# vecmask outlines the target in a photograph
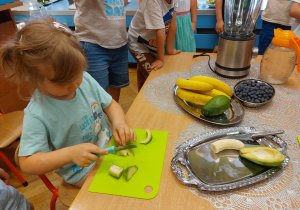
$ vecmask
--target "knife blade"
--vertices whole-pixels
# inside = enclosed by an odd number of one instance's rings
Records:
[[[128,149],[135,148],[138,146],[131,144],[124,146],[116,146],[118,147],[112,146],[105,149],[106,150],[110,153],[108,154],[115,154],[116,150],[117,151]],[[101,156],[103,156],[103,154],[95,154],[100,157]]]

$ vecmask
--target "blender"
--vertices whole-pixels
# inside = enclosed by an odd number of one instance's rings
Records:
[[[253,32],[256,22],[260,12],[263,0],[225,0],[224,10],[224,17],[225,31],[219,34],[220,37],[218,50],[217,57],[215,65],[215,72],[221,76],[225,77],[234,78],[239,78],[247,76],[250,70],[251,64],[252,52],[254,45],[256,36]]]

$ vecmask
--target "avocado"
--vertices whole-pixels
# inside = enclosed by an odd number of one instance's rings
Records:
[[[283,154],[278,150],[277,149],[264,146],[255,146],[251,147],[245,147],[240,149],[240,156],[249,160],[260,165],[269,166],[277,166],[281,165],[285,158]]]
[[[224,113],[229,107],[231,102],[229,98],[223,95],[217,95],[211,99],[202,107],[201,112],[204,116],[208,117],[220,115]]]

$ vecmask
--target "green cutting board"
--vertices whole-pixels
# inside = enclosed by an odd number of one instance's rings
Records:
[[[168,132],[151,130],[153,140],[146,145],[138,143],[146,139],[146,130],[134,129],[137,135],[137,141],[132,143],[138,146],[132,149],[135,155],[134,157],[127,157],[108,154],[104,157],[96,174],[89,188],[89,192],[94,192],[108,194],[131,197],[147,199],[153,198],[157,195],[159,188],[164,159],[167,140]],[[118,179],[111,176],[108,171],[112,164],[114,164],[123,167],[124,169],[129,166],[136,165],[139,169],[128,182],[127,182],[123,176]],[[149,185],[152,189],[152,192],[146,191],[145,193],[145,188],[149,189]],[[115,146],[115,142],[113,139],[110,146]]]

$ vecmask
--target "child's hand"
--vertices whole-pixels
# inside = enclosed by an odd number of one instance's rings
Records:
[[[160,60],[158,60],[154,61],[152,64],[151,62],[150,70],[157,70],[163,67],[164,63],[164,62]]]
[[[125,144],[131,141],[131,140],[136,141],[136,133],[126,124],[120,124],[115,128],[113,130],[113,135],[117,143],[122,146],[127,145]]]
[[[7,174],[1,167],[0,169],[0,179],[6,184],[8,184],[9,178],[9,174]]]
[[[70,154],[72,161],[73,162],[80,167],[87,167],[95,161],[99,160],[98,159],[98,156],[92,153],[100,154],[104,154],[107,155],[109,151],[105,150],[104,150],[99,147],[98,146],[91,143],[82,143],[84,144],[80,144],[72,146],[71,149]]]
[[[196,23],[192,23],[193,32],[195,33],[196,31]]]
[[[167,51],[166,54],[169,55],[173,55],[178,54],[182,51],[174,49],[171,51]]]
[[[215,29],[217,33],[220,33],[224,31],[225,30],[224,25],[224,21],[222,20],[218,20],[216,24],[216,29]]]

